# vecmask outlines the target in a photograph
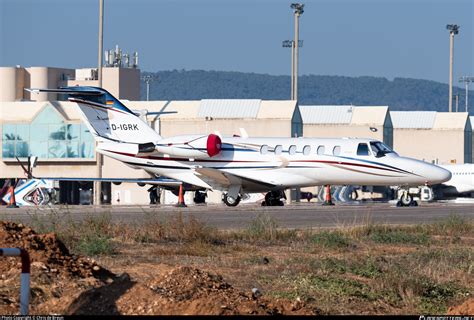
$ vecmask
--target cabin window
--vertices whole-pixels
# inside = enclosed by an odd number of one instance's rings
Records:
[[[262,145],[260,149],[260,152],[262,155],[266,155],[268,152],[268,145]]]
[[[296,147],[295,145],[291,145],[289,148],[289,151],[288,151],[290,155],[292,155],[296,154]]]
[[[357,155],[362,156],[368,156],[369,154],[369,149],[367,144],[365,143],[360,143],[358,146],[357,151]]]
[[[325,151],[325,148],[322,144],[321,146],[318,146],[317,150],[317,154],[320,155],[324,155]]]
[[[275,145],[274,152],[276,155],[280,155],[282,152],[282,147],[281,145],[277,145],[276,147]]]
[[[307,146],[304,146],[303,150],[303,154],[306,156],[310,154],[311,150],[311,147],[309,145],[305,145]]]
[[[372,141],[371,143],[370,141],[370,146],[373,153],[376,157],[381,157],[388,153],[394,153],[394,151],[392,150],[387,146],[381,142],[379,141]]]
[[[341,151],[341,147],[339,146],[335,146],[333,149],[333,155],[337,156],[338,155],[339,155]]]

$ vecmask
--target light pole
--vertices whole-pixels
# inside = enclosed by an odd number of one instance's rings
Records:
[[[142,77],[142,79],[146,84],[146,101],[149,101],[150,84],[150,82],[154,81],[153,77],[150,75],[146,75]]]
[[[294,100],[294,41],[290,40],[284,40],[282,43],[282,47],[292,48],[291,49],[291,92],[290,100]]]
[[[284,40],[282,43],[282,47],[289,48],[291,48],[291,94],[290,98],[291,100],[295,100],[295,95],[294,90],[295,86],[294,85],[295,81],[294,74],[295,65],[294,61],[295,53],[295,42],[292,40]],[[303,40],[299,40],[299,47],[301,48],[303,45]]]
[[[465,84],[465,112],[468,112],[468,108],[469,104],[468,105],[469,91],[469,84],[473,82],[474,82],[474,77],[466,76],[462,76],[461,78],[460,76],[459,82],[464,82]]]
[[[103,36],[104,6],[104,0],[99,0],[99,24],[98,47],[98,87],[102,88],[102,76],[103,54]],[[101,181],[94,181],[94,194],[93,201],[94,205],[101,205]],[[96,152],[96,162],[97,160],[96,166],[97,178],[102,178],[102,169],[103,159],[100,153]]]
[[[453,97],[452,93],[453,79],[453,60],[454,40],[454,35],[458,34],[459,32],[459,26],[454,24],[449,24],[445,27],[449,30],[450,38],[450,60],[449,89],[449,112],[452,112],[452,103]]]
[[[294,10],[295,22],[294,39],[293,43],[292,50],[294,50],[294,65],[293,70],[294,74],[293,89],[293,95],[292,100],[298,100],[298,73],[299,41],[299,17],[303,14],[304,10],[304,4],[296,3],[292,3],[290,7]]]

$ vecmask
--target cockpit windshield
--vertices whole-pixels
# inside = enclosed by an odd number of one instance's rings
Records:
[[[386,145],[383,143],[379,141],[373,141],[369,143],[372,151],[376,157],[381,157],[389,153],[396,153]]]

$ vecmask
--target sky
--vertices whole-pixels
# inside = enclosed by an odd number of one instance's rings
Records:
[[[460,32],[455,38],[454,79],[464,75],[474,76],[474,0],[301,0],[305,5],[300,21],[300,37],[304,42],[300,52],[299,74],[354,76],[377,76],[391,79],[398,77],[425,79],[447,83],[449,79],[449,34],[445,24],[460,24]],[[139,69],[150,72],[174,69],[232,71],[262,73],[276,75],[290,75],[291,53],[290,48],[282,48],[282,41],[293,37],[294,20],[290,5],[292,1],[276,0],[105,0],[104,49],[113,49],[117,43],[125,52],[139,51]],[[0,66],[49,66],[71,68],[92,67],[97,66],[99,0],[0,0]]]

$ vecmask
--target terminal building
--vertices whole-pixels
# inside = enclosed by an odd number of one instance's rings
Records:
[[[185,134],[205,134],[217,132],[225,136],[242,135],[268,137],[272,136],[291,137],[359,137],[379,139],[395,149],[399,154],[435,163],[472,163],[472,119],[465,113],[401,112],[390,111],[388,106],[299,106],[296,101],[286,100],[234,99],[208,99],[189,101],[140,101],[140,71],[135,63],[110,63],[103,69],[103,86],[130,108],[137,111],[146,122],[163,137]],[[34,175],[41,177],[95,177],[97,173],[95,147],[93,137],[81,121],[80,116],[72,102],[62,101],[64,97],[48,94],[31,95],[23,88],[36,87],[54,87],[80,85],[97,85],[97,69],[72,69],[41,67],[0,67],[0,80],[2,87],[0,94],[0,132],[2,139],[0,147],[0,179],[15,178],[26,178],[15,157],[23,161],[31,155],[40,157]],[[115,184],[103,183],[103,202],[114,204],[149,204],[148,187],[130,183]],[[66,182],[57,183],[60,190],[59,202],[73,204],[90,202],[92,183]],[[149,178],[148,174],[142,170],[133,169],[115,160],[104,156],[103,178]],[[172,203],[177,198],[168,191],[162,195],[162,202]],[[220,193],[215,192],[208,194],[208,202],[220,202]],[[161,111],[176,112],[157,116],[152,113]],[[192,195],[188,195],[186,202],[192,201]]]

